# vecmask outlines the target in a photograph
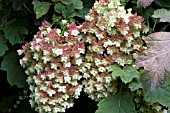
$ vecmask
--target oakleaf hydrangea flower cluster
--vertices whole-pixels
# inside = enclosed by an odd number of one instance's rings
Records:
[[[46,112],[50,113],[65,112],[65,109],[72,107],[74,103],[73,102],[74,99],[79,97],[81,91],[83,86],[80,82],[81,77],[79,74],[78,67],[79,63],[77,61],[82,59],[81,54],[85,52],[83,40],[79,41],[77,37],[75,37],[77,33],[73,34],[74,36],[69,35],[67,36],[61,36],[61,29],[52,29],[48,23],[45,20],[42,25],[32,41],[24,45],[21,50],[18,50],[18,54],[20,55],[24,54],[24,57],[19,61],[22,67],[26,68],[25,73],[28,75],[27,82],[31,91],[30,98],[30,103],[33,108],[40,113]]]
[[[94,2],[94,5],[86,17],[85,15],[86,22],[84,22],[82,30],[86,45],[87,45],[87,50],[85,60],[79,69],[85,79],[83,82],[84,87],[84,91],[88,94],[90,98],[97,101],[107,96],[116,92],[116,80],[113,80],[110,73],[108,71],[111,65],[118,65],[122,67],[126,65],[132,65],[134,61],[137,57],[140,52],[143,51],[143,41],[141,35],[143,33],[147,33],[148,29],[143,23],[143,18],[136,14],[132,14],[130,9],[125,10],[124,6],[121,5],[119,0],[101,0]]]
[[[42,25],[32,41],[24,45],[21,50],[18,50],[18,55],[25,55],[20,61],[21,66],[27,70],[25,72],[28,76],[27,81],[30,87],[31,92],[30,97],[30,103],[33,108],[37,111],[41,113],[46,112],[50,113],[65,112],[65,110],[73,106],[73,100],[79,97],[80,93],[82,90],[92,99],[98,101],[105,97],[106,97],[117,92],[117,80],[112,78],[111,74],[109,71],[112,65],[117,65],[121,67],[128,65],[132,65],[134,61],[138,56],[139,53],[143,51],[145,47],[143,47],[144,41],[141,35],[148,32],[148,28],[143,24],[143,18],[136,14],[132,14],[130,9],[125,10],[124,6],[121,5],[119,0],[99,0],[94,3],[94,5],[90,11],[85,17],[85,21],[82,25],[78,26],[73,22],[69,25],[68,31],[63,31],[57,28],[52,30],[49,23],[45,21],[42,24]],[[67,25],[67,21],[63,19],[62,23]]]

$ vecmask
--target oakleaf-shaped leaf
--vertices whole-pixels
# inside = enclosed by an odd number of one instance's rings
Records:
[[[138,0],[137,2],[139,6],[144,7],[144,8],[150,5],[153,1],[154,0]]]
[[[97,111],[94,113],[136,113],[135,111],[134,102],[133,104],[133,99],[132,95],[129,94],[131,93],[124,91],[121,93],[120,91],[118,94],[109,96],[109,97],[103,99],[98,103],[98,107],[99,107]]]
[[[159,10],[155,10],[153,15],[151,15],[155,18],[160,18],[160,21],[163,22],[170,22],[170,11],[168,11],[165,9],[157,9]]]
[[[154,0],[155,3],[163,7],[170,7],[170,0]]]
[[[66,5],[68,5],[74,2],[72,1],[74,0],[60,0],[61,2],[62,3]]]
[[[134,91],[138,89],[143,88],[142,83],[140,80],[140,78],[135,78],[135,80],[134,78],[132,82],[130,82],[129,87],[131,91]]]
[[[75,10],[74,12],[74,7],[73,3],[72,3],[68,5],[63,8],[62,12],[62,16],[66,19],[68,19],[73,18],[76,14]]]
[[[0,57],[4,55],[6,50],[8,50],[8,48],[6,44],[3,40],[4,36],[1,32],[0,34]]]
[[[135,63],[137,67],[144,67],[145,74],[143,77],[143,84],[144,88],[152,90],[154,90],[158,87],[164,83],[166,72],[170,70],[170,33],[166,32],[158,32],[150,35],[146,38],[146,42],[149,47],[150,45],[149,49],[145,50],[137,59]]]
[[[83,4],[81,0],[71,0],[73,1],[74,9],[82,9],[83,8]]]
[[[67,7],[65,6],[61,3],[57,3],[54,8],[55,11],[60,14],[62,13],[64,7]]]
[[[135,67],[129,66],[127,66],[123,69],[122,70],[119,66],[113,65],[109,71],[112,71],[112,76],[114,80],[116,77],[120,77],[121,79],[124,83],[128,83],[132,81],[133,78],[141,76],[140,75],[140,74]]]
[[[170,86],[162,85],[164,86],[161,86],[158,88],[154,90],[153,91],[149,90],[146,91],[144,96],[146,101],[150,102],[151,103],[156,103],[157,102],[164,106],[168,107],[169,109],[170,107]]]
[[[26,88],[26,75],[23,70],[19,64],[19,58],[17,54],[17,52],[13,51],[9,51],[7,52],[9,53],[5,54],[4,59],[1,64],[1,69],[5,71],[7,71],[7,79],[9,83],[11,86],[16,85],[21,88]]]
[[[23,34],[28,34],[28,31],[25,27],[25,21],[23,20],[14,20],[10,22],[5,26],[4,30],[5,34],[5,38],[9,40],[9,42],[13,45],[17,43],[23,43],[24,42],[23,39]]]
[[[42,2],[37,5],[35,10],[36,16],[37,19],[41,17],[47,13],[50,7],[51,3],[47,2]]]
[[[84,19],[85,17],[85,15],[87,15],[90,9],[88,8],[84,8],[76,11],[76,16]]]

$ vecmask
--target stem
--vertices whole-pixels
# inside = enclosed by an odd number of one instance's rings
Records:
[[[28,8],[24,3],[24,7],[32,14],[33,14]]]
[[[118,113],[119,113],[120,109],[120,104],[121,98],[120,100],[122,91],[123,83],[122,81],[121,85],[119,93],[120,93],[119,96],[119,102]]]

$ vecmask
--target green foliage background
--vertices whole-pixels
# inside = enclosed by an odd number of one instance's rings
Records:
[[[17,54],[17,49],[21,48],[24,43],[32,40],[33,36],[37,31],[43,20],[46,20],[54,24],[54,26],[59,26],[62,19],[66,19],[70,22],[75,21],[78,23],[82,23],[85,16],[93,5],[96,0],[0,0],[0,112],[8,112],[11,108],[11,112],[24,113],[31,113],[35,112],[31,110],[29,103],[27,99],[23,99],[16,109],[15,108],[16,101],[18,100],[19,96],[23,96],[27,94],[22,91],[28,91],[27,85],[25,81],[26,77],[24,71],[19,64],[19,57]],[[137,5],[137,0],[121,0],[122,4],[126,6],[126,8],[133,8],[133,12],[138,14],[144,17],[146,23],[150,28],[150,33],[158,31],[169,31],[169,23],[163,23],[156,19],[152,17],[156,9],[164,8],[169,11],[170,7],[170,3],[166,0],[156,0],[149,6],[145,8],[139,7]],[[127,90],[122,93],[123,87],[115,96],[111,96],[103,100],[98,104],[99,108],[95,113],[113,113],[112,111],[116,111],[115,113],[126,113],[128,110],[128,113],[133,113],[134,106],[132,96],[129,90]],[[120,73],[120,77],[123,82],[127,83],[131,82],[128,87],[133,91],[142,87],[140,82],[138,78],[139,74],[133,67],[127,67],[123,70],[115,66],[112,67],[118,71],[112,73],[112,78],[117,77],[117,73]],[[97,109],[96,104],[97,103],[90,100],[84,101],[88,98],[82,94],[81,99],[82,97],[81,103],[79,99],[76,102],[81,104],[82,101],[89,104],[85,105],[84,102],[82,106],[86,106],[87,113],[93,113]],[[151,102],[160,102],[166,106],[170,106],[169,103],[162,101],[163,96],[155,100],[154,93],[149,91],[145,99]],[[168,87],[166,90],[167,92],[161,88],[155,91],[160,95],[162,95],[162,90],[168,96],[170,95]],[[70,109],[72,110],[82,108],[75,105],[75,107]],[[133,74],[132,78],[123,75],[129,75],[129,73]],[[121,109],[127,109],[126,112]],[[132,81],[133,78],[137,78],[136,79]],[[127,98],[129,100],[123,100]],[[125,103],[129,101],[130,103]],[[124,106],[126,104],[129,106]]]

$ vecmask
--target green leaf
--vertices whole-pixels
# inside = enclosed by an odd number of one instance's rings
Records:
[[[38,7],[38,4],[42,3],[38,0],[33,0],[32,3],[34,6],[34,8],[33,8],[35,12],[37,5]]]
[[[62,14],[63,7],[66,7],[61,3],[57,3],[54,8],[54,9],[57,13]]]
[[[73,1],[74,9],[82,9],[83,8],[83,4],[81,0],[71,0]]]
[[[6,50],[8,50],[8,48],[6,44],[3,39],[4,39],[4,36],[1,32],[0,35],[0,57],[4,55]]]
[[[1,68],[2,70],[7,71],[7,79],[9,83],[11,86],[16,85],[20,88],[26,88],[27,84],[26,86],[26,75],[23,70],[19,64],[19,55],[18,57],[17,52],[13,51],[9,51],[7,52],[9,53],[5,54],[4,59],[1,64]]]
[[[62,11],[62,15],[65,19],[69,19],[74,17],[76,14],[76,12],[74,10],[74,5],[72,4],[68,4],[70,5],[65,6]]]
[[[66,5],[68,5],[74,2],[71,1],[73,0],[60,0],[61,2],[62,3]]]
[[[54,2],[58,2],[60,0],[51,0]]]
[[[36,15],[36,19],[40,18],[41,17],[47,13],[50,7],[51,3],[47,2],[42,2],[38,4],[35,10]]]
[[[132,82],[130,82],[129,87],[131,91],[133,91],[137,90],[141,88],[143,88],[142,83],[140,80],[140,78],[134,78]]]
[[[3,30],[4,30],[6,39],[8,39],[11,44],[13,45],[17,43],[23,43],[24,42],[23,39],[23,34],[28,34],[28,31],[25,27],[25,22],[26,21],[22,20],[17,19],[19,20],[14,20],[9,22],[5,27]]]
[[[118,94],[109,96],[109,97],[103,99],[98,103],[98,107],[99,107],[97,111],[94,113],[136,113],[135,110],[134,104],[133,102],[133,98],[131,94],[130,96],[130,93],[125,91],[121,93],[120,91]]]
[[[155,3],[163,7],[170,7],[170,1],[168,0],[154,0]]]
[[[155,18],[160,18],[160,21],[163,22],[170,22],[170,11],[168,11],[165,9],[157,9],[159,10],[155,10],[153,15],[151,15]]]
[[[90,9],[88,8],[84,8],[80,10],[77,10],[76,12],[76,16],[84,19],[85,17],[85,15],[87,15]]]
[[[151,103],[156,103],[157,102],[164,106],[168,107],[169,109],[170,107],[170,86],[164,85],[154,90],[146,90],[145,93],[144,98],[145,96],[145,100]]]
[[[119,66],[113,65],[109,71],[112,71],[112,76],[114,80],[116,77],[120,77],[121,79],[124,83],[128,83],[132,81],[133,78],[141,76],[140,75],[140,74],[135,67],[129,66],[127,66],[123,69],[122,70]]]
[[[7,111],[11,108],[10,107],[14,101],[15,97],[16,96],[9,96],[7,97],[3,97],[1,101],[0,102],[0,111],[3,112],[9,112]]]

